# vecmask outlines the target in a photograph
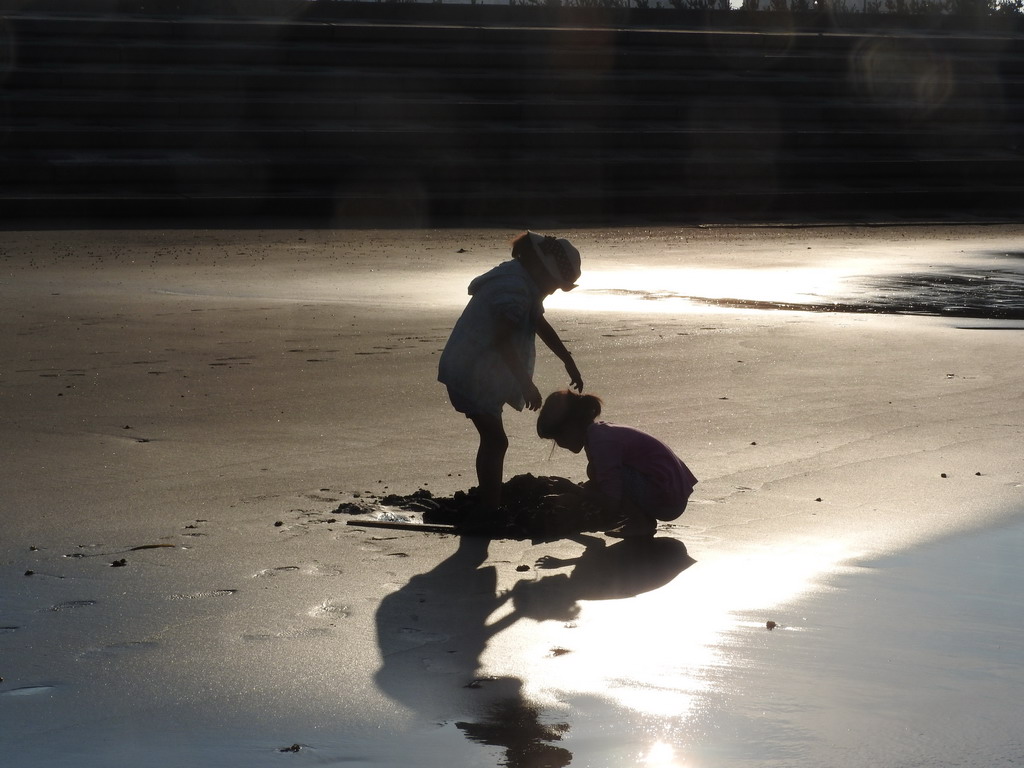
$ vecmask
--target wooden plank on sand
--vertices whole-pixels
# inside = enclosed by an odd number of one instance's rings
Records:
[[[425,523],[409,521],[361,520],[348,520],[346,525],[404,530],[412,530],[424,532],[453,533],[457,533],[456,527],[452,525]]]

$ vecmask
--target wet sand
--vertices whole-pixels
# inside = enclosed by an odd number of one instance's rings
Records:
[[[753,636],[744,629],[761,625],[762,612],[749,612],[733,635],[746,661],[742,686],[732,685],[717,704],[716,734],[693,745],[684,764],[736,764],[758,749],[759,766],[807,766],[827,764],[852,765],[1014,765],[1024,754],[1014,702],[1024,673],[1018,638],[1024,626],[1024,573],[1019,556],[1024,534],[1019,518],[993,528],[960,534],[893,555],[854,562],[843,574],[827,581],[827,588],[769,613],[779,626],[769,632]],[[746,694],[746,688],[759,691],[754,698]]]
[[[512,231],[178,231],[5,233],[0,284],[4,361],[0,383],[3,536],[0,540],[0,748],[20,766],[213,763],[255,766],[292,758],[370,766],[533,765],[860,765],[866,762],[1008,765],[1021,758],[1011,695],[1024,673],[1009,635],[1020,632],[1020,568],[1006,548],[1020,538],[1023,339],[1012,290],[1020,282],[1020,227],[594,230],[567,233],[585,256],[581,288],[548,303],[548,315],[578,359],[588,389],[605,398],[607,419],[644,428],[673,445],[702,481],[687,513],[640,553],[598,535],[549,542],[476,540],[347,526],[341,504],[424,489],[444,496],[473,486],[474,433],[449,407],[435,377],[437,355],[464,302],[468,280],[504,258]],[[509,413],[506,476],[526,472],[583,479],[582,460],[534,438],[532,415]],[[566,385],[558,364],[540,349],[537,379],[542,392]],[[1010,287],[978,292],[979,279]]]

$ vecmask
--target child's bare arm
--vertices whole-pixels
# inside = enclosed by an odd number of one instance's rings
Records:
[[[507,322],[499,322],[495,339],[495,343],[501,357],[520,385],[527,407],[531,410],[537,410],[541,407],[542,397],[526,367],[510,340],[514,331],[514,326]]]
[[[570,353],[554,329],[542,315],[537,321],[537,335],[563,363],[570,380],[570,385],[582,393],[583,387],[582,377]]]

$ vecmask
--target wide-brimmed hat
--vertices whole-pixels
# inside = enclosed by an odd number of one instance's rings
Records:
[[[541,263],[549,274],[555,279],[562,290],[569,291],[576,287],[576,282],[581,274],[581,257],[579,252],[567,239],[541,235],[533,232],[528,232],[529,239]]]

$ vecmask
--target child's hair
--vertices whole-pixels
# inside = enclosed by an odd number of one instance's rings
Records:
[[[567,424],[588,424],[593,421],[601,414],[602,402],[600,398],[589,394],[579,394],[566,389],[549,394],[540,411],[537,422],[537,435],[544,439],[551,439],[558,435]]]
[[[524,231],[518,235],[512,240],[511,247],[511,254],[514,259],[526,264],[535,264],[542,267],[535,249],[532,244],[529,231]]]

